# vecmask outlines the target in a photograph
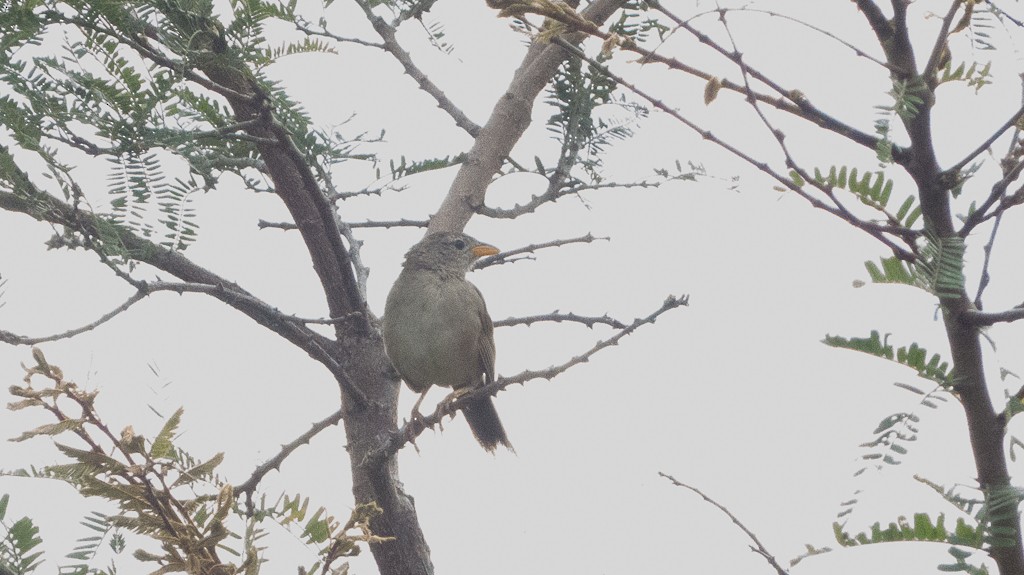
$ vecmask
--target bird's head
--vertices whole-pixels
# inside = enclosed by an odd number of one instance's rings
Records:
[[[475,261],[481,257],[500,253],[496,247],[481,242],[465,234],[456,232],[436,232],[426,236],[407,252],[404,267],[434,270],[446,275],[452,275],[462,277],[469,271]]]

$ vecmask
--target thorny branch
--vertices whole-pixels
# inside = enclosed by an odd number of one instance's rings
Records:
[[[308,444],[312,438],[322,431],[339,423],[344,415],[344,408],[340,408],[334,413],[315,423],[309,429],[294,440],[282,446],[281,451],[271,458],[258,466],[247,480],[234,488],[236,496],[245,493],[247,504],[252,509],[252,496],[263,477],[273,470],[279,470],[281,465],[290,454],[303,445]]]
[[[625,329],[627,326],[620,321],[610,317],[606,314],[600,317],[594,316],[583,316],[573,313],[561,313],[557,310],[547,314],[519,317],[513,317],[492,322],[494,327],[507,327],[519,325],[529,326],[538,322],[561,322],[580,323],[592,329],[596,325],[601,324],[610,326],[616,329]]]
[[[356,0],[374,29],[383,40],[382,48],[396,59],[402,66],[406,73],[416,82],[420,89],[432,97],[437,103],[439,108],[450,116],[454,121],[456,125],[473,137],[477,137],[482,127],[474,122],[457,106],[447,96],[413,61],[410,54],[399,43],[396,36],[396,28],[381,17],[373,13],[371,5],[367,0]]]
[[[755,533],[748,528],[727,508],[713,499],[697,488],[684,483],[663,472],[659,472],[659,475],[667,479],[675,486],[685,488],[693,492],[718,509],[728,516],[730,520],[742,530],[755,544],[750,549],[763,557],[776,572],[779,575],[789,575],[786,569],[781,566],[775,558],[760,541],[757,537]]]
[[[604,237],[596,237],[589,233],[575,238],[558,239],[547,242],[525,246],[501,252],[493,256],[487,257],[480,260],[474,265],[474,269],[480,269],[494,265],[501,265],[507,263],[512,263],[524,258],[514,257],[524,254],[531,254],[542,249],[557,247],[577,243],[591,243],[595,241],[603,240],[607,241],[611,238]]]
[[[453,402],[442,402],[433,413],[407,423],[384,439],[379,446],[369,452],[369,459],[382,460],[394,454],[406,444],[414,441],[424,430],[440,423],[445,416],[452,415],[463,407],[467,401],[480,396],[493,395],[514,384],[523,384],[528,381],[536,379],[550,380],[577,365],[588,362],[595,354],[608,347],[616,345],[625,337],[647,324],[652,324],[664,313],[689,304],[689,296],[669,296],[658,310],[645,317],[636,319],[631,323],[618,330],[614,336],[597,342],[585,352],[559,365],[540,370],[527,370],[508,377],[500,377],[495,381],[463,395]]]
[[[112,319],[152,293],[160,291],[171,291],[181,294],[187,292],[208,293],[219,288],[215,286],[197,284],[158,282],[139,282],[138,291],[121,304],[96,320],[85,325],[52,335],[34,337],[22,336],[0,329],[0,342],[16,345],[34,345],[40,343],[66,339],[90,331]]]

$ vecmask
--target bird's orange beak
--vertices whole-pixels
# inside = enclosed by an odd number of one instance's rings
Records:
[[[486,244],[481,244],[473,247],[471,250],[475,257],[479,257],[488,256],[498,254],[500,250],[493,246]]]

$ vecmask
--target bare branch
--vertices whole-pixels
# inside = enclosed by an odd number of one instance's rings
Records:
[[[495,394],[514,384],[522,384],[533,379],[545,379],[549,381],[577,365],[588,362],[595,354],[608,347],[617,345],[620,340],[647,324],[653,324],[662,314],[679,307],[688,306],[690,296],[684,295],[680,297],[669,296],[661,307],[646,317],[638,318],[620,330],[612,337],[595,343],[589,350],[559,365],[540,370],[527,370],[509,377],[500,377],[494,382],[476,389],[461,396],[457,400],[450,402],[442,402],[433,413],[407,423],[384,439],[379,447],[370,451],[367,457],[379,459],[390,457],[404,445],[414,441],[424,430],[440,423],[443,417],[453,414],[474,398]]]
[[[954,18],[962,5],[967,5],[961,0],[953,0],[948,11],[943,20],[928,61],[922,73],[923,77],[930,80],[935,77],[936,72],[943,67],[950,56],[948,43],[949,31]]]
[[[141,288],[124,302],[98,319],[83,326],[52,335],[35,337],[20,336],[0,329],[0,341],[13,345],[32,345],[69,338],[92,330],[120,314],[152,293],[159,291],[174,291],[178,293],[191,292],[210,292],[215,286],[181,283],[170,283],[158,282],[152,283],[140,282]]]
[[[480,269],[494,265],[501,265],[507,263],[513,263],[524,258],[518,258],[514,257],[524,254],[531,254],[541,249],[556,247],[577,243],[590,243],[600,240],[611,240],[607,237],[596,237],[589,233],[581,237],[553,240],[548,242],[530,245],[502,252],[493,256],[487,257],[480,260],[474,265],[474,269]]]
[[[539,322],[565,322],[580,323],[592,329],[595,325],[600,324],[607,325],[617,329],[625,329],[626,325],[619,321],[612,318],[606,314],[600,317],[594,316],[582,316],[572,313],[560,313],[556,310],[548,314],[519,317],[511,317],[506,319],[493,322],[494,327],[507,327],[519,325],[524,325],[529,326],[534,323]]]
[[[260,481],[272,470],[279,470],[281,465],[287,457],[299,447],[309,443],[312,438],[322,431],[339,423],[344,415],[346,408],[341,408],[325,418],[313,424],[306,432],[287,444],[283,445],[281,451],[265,462],[256,467],[249,479],[235,487],[235,495],[246,494],[247,499],[251,498]]]
[[[104,224],[100,216],[79,210],[56,198],[39,190],[17,166],[4,148],[0,148],[0,158],[9,163],[15,192],[0,192],[0,209],[22,213],[41,221],[66,227],[89,237],[98,237],[98,229],[103,228],[116,233],[116,243],[139,260],[184,280],[190,286],[186,291],[205,292],[222,301],[291,342],[329,369],[344,390],[352,396],[355,409],[364,409],[367,404],[366,398],[347,371],[334,356],[335,342],[296,322],[288,321],[285,315],[232,282],[205,269],[180,254],[146,240],[123,228]],[[141,291],[148,284],[121,274],[122,278]],[[103,257],[100,246],[93,246],[93,250]]]
[[[969,324],[980,327],[993,325],[997,323],[1007,323],[1016,321],[1024,318],[1024,303],[1013,308],[999,312],[986,312],[978,310],[965,310],[962,315]]]
[[[383,50],[387,50],[384,44],[366,41],[359,38],[339,36],[324,29],[315,30],[310,27],[309,23],[300,17],[297,17],[293,23],[298,30],[308,35],[328,38],[336,41],[340,43],[349,43]]]
[[[533,195],[530,201],[524,204],[516,204],[513,208],[507,209],[497,208],[493,208],[486,206],[481,206],[476,210],[481,215],[497,219],[513,219],[529,213],[533,213],[539,207],[549,202],[553,203],[559,198],[577,193],[576,190],[564,188],[562,189],[550,189],[543,194],[539,195]]]
[[[356,0],[374,29],[384,41],[382,48],[394,57],[402,66],[407,74],[416,82],[420,89],[432,97],[437,103],[439,108],[448,114],[454,121],[456,125],[475,138],[479,134],[481,127],[473,121],[457,106],[447,96],[412,60],[411,55],[401,46],[396,37],[396,29],[374,13],[368,0]]]
[[[1021,203],[1021,189],[1009,196],[1005,195],[1008,187],[1013,182],[1024,172],[1024,158],[1016,162],[1012,167],[1005,171],[1004,177],[995,183],[992,187],[988,198],[970,214],[967,217],[958,233],[960,237],[966,238],[974,228],[989,219],[996,217],[1010,208]],[[994,210],[989,211],[998,200],[999,204]]]
[[[750,548],[756,553],[762,556],[776,572],[779,575],[789,575],[786,569],[781,566],[775,558],[760,541],[754,533],[748,528],[727,508],[710,497],[697,488],[681,482],[674,478],[674,477],[659,471],[659,475],[667,479],[675,486],[685,488],[695,493],[721,511],[751,539],[755,544]]]
[[[719,8],[715,10],[720,13],[735,12],[761,14],[789,21],[793,23],[811,30],[824,36],[848,48],[854,52],[856,56],[864,58],[884,68],[891,69],[889,64],[872,56],[857,46],[839,37],[833,33],[803,20],[785,14],[772,11],[747,7],[740,7],[738,8]]]
[[[998,129],[975,149],[951,167],[944,171],[944,176],[948,177],[954,175],[962,169],[969,163],[992,146],[993,143],[1007,131],[1015,127],[1024,116],[1024,107],[1021,107]]]
[[[992,0],[988,0],[987,3],[992,9],[996,13],[1001,17],[1011,22],[1016,26],[1024,28],[1024,20],[1015,17],[999,6]]]
[[[1002,218],[1002,213],[996,216],[988,242],[983,246],[984,258],[983,264],[979,280],[979,285],[974,302],[975,308],[982,309],[982,296],[991,279],[989,270],[990,268],[991,255]]]

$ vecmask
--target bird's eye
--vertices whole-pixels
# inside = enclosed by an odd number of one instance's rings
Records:
[[[467,246],[465,242],[461,239],[456,239],[453,243],[454,247],[461,251],[462,250],[466,249]]]

